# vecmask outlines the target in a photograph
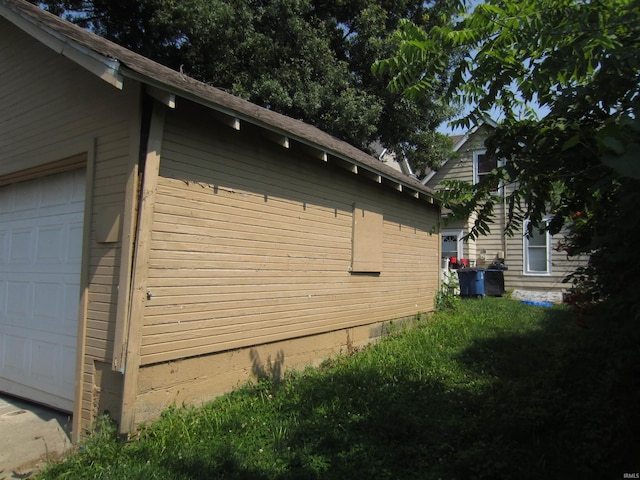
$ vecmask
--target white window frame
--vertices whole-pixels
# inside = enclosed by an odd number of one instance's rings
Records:
[[[457,236],[457,251],[456,258],[463,258],[463,243],[462,245],[463,229],[443,229],[441,232],[441,239],[447,236]],[[443,259],[445,258],[444,252],[440,252]],[[441,241],[441,249],[442,247],[442,239]]]
[[[533,276],[550,276],[552,273],[552,241],[551,234],[547,231],[545,231],[546,241],[544,245],[540,246],[529,246],[529,238],[527,234],[528,226],[531,222],[527,219],[523,224],[523,271],[524,275]],[[545,248],[546,267],[546,271],[531,270],[529,267],[529,256],[531,248],[541,249]],[[539,235],[538,227],[534,226],[533,231]],[[543,221],[546,223],[551,219],[545,218]]]
[[[481,155],[486,155],[487,149],[479,149],[473,151],[473,184],[475,185],[480,182],[478,162],[478,157]],[[493,193],[502,194],[503,188],[503,182],[501,181],[498,186],[498,189],[493,191]],[[503,165],[503,161],[499,158],[496,163],[496,166],[499,167]]]

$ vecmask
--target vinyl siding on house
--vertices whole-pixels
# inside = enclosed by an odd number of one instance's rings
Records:
[[[473,182],[473,167],[472,169],[473,155],[469,156],[470,152],[460,152],[460,157],[450,160],[441,167],[429,181],[427,185],[435,189],[441,189],[445,187],[440,184],[444,180],[459,180],[469,182]]]
[[[143,365],[331,331],[391,319],[431,310],[439,276],[439,236],[428,233],[437,220],[437,208],[408,196],[358,178],[343,170],[304,156],[302,150],[281,148],[249,130],[237,132],[223,125],[200,121],[200,110],[185,103],[167,114],[154,212],[148,276],[148,295],[145,307],[141,351]],[[354,205],[376,205],[383,213],[382,269],[379,275],[350,273]]]
[[[551,249],[551,272],[547,274],[533,275],[524,273],[524,246],[522,229],[518,230],[511,237],[503,235],[507,220],[507,206],[499,201],[494,208],[494,223],[490,224],[491,232],[465,244],[464,252],[478,267],[487,268],[500,252],[504,253],[504,261],[508,268],[504,273],[505,285],[508,290],[516,289],[543,292],[559,292],[571,285],[562,282],[566,275],[585,263],[585,258],[568,259],[564,253],[553,250],[562,235],[552,236]],[[426,184],[435,189],[444,188],[442,181],[452,179],[473,182],[473,151],[485,149],[484,142],[489,132],[486,123],[472,133],[458,151],[459,157],[450,160]],[[446,228],[463,228],[464,234],[468,233],[473,225],[473,214],[467,221],[459,220],[446,226]],[[505,194],[509,193],[509,186],[505,186]]]
[[[555,250],[555,248],[562,235],[551,236],[551,272],[548,274],[524,274],[524,247],[522,233],[517,233],[516,235],[507,238],[507,242],[509,254],[509,270],[505,272],[505,280],[508,284],[510,289],[519,289],[541,291],[557,291],[570,287],[570,283],[562,283],[568,273],[585,264],[585,259],[581,257],[577,258],[568,258],[564,252]]]
[[[486,126],[482,126],[470,135],[467,140],[457,152],[458,157],[450,160],[429,180],[427,185],[438,190],[446,187],[440,183],[445,180],[458,180],[473,183],[473,167],[474,151],[485,149],[484,142],[486,135]],[[503,206],[499,204],[495,206],[496,218],[496,223],[490,225],[491,231],[489,235],[480,237],[475,241],[464,242],[463,249],[463,257],[472,261],[477,267],[484,267],[492,262],[497,252],[505,250],[501,234],[502,228],[502,218]],[[472,227],[476,216],[472,216],[465,220],[457,220],[448,224],[443,228],[461,228],[464,234],[468,233]]]
[[[503,203],[499,203],[494,206],[494,223],[489,224],[491,232],[486,235],[481,235],[473,242],[475,247],[475,256],[473,257],[478,267],[487,268],[493,261],[497,259],[499,252],[503,252],[507,256],[507,251],[505,242],[506,240],[502,233],[504,230],[504,215],[505,209]],[[474,224],[470,221],[470,227]]]
[[[138,103],[139,89],[132,81],[124,91],[119,91],[22,32],[4,19],[0,19],[0,90],[3,100],[0,104],[0,176],[54,162],[73,155],[86,154],[90,162],[95,160],[95,188],[93,192],[92,232],[100,219],[97,213],[106,208],[124,210],[125,188],[132,148],[132,124]],[[111,362],[115,320],[120,253],[120,242],[105,244],[95,243],[91,235],[88,272],[90,287],[88,295],[82,407],[80,423],[85,426],[95,418],[93,370],[95,361]],[[92,189],[93,180],[88,178],[87,188]]]
[[[485,149],[484,142],[486,135],[486,127],[482,126],[478,130],[471,134],[463,145],[457,152],[457,157],[451,159],[444,164],[426,184],[435,189],[441,189],[445,187],[440,184],[444,180],[458,180],[473,183],[473,151],[478,150]]]

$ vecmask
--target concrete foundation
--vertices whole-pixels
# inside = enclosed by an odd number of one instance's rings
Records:
[[[380,337],[386,328],[384,322],[264,345],[185,359],[142,367],[139,374],[139,391],[136,403],[135,420],[136,424],[152,420],[158,417],[162,411],[172,404],[201,405],[249,381],[265,377],[281,378],[285,371],[291,369],[302,369],[308,366],[317,366],[325,359],[341,353],[348,353]]]

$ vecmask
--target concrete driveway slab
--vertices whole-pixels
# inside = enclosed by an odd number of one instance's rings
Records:
[[[43,467],[48,460],[56,459],[73,447],[70,439],[71,431],[71,415],[1,394],[0,395],[0,479],[8,479],[27,478]]]

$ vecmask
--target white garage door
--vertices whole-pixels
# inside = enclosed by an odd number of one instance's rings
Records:
[[[85,170],[76,170],[0,187],[0,390],[69,411],[73,409],[75,362],[84,206]]]

